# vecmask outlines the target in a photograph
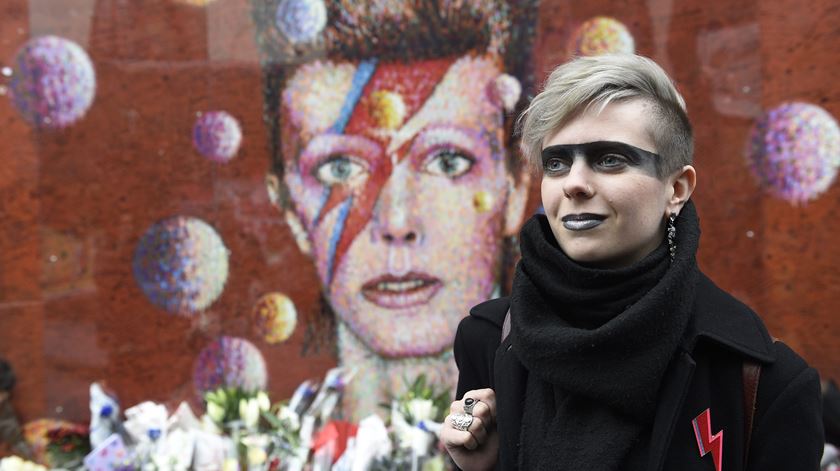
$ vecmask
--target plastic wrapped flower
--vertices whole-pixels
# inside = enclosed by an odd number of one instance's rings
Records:
[[[239,400],[239,416],[246,428],[251,429],[256,429],[257,426],[262,413],[268,411],[271,406],[269,399],[265,392],[259,391],[255,397],[249,398],[243,398]]]
[[[248,428],[255,428],[258,422],[262,411],[267,411],[270,407],[270,402],[266,393],[262,391],[252,392],[246,391],[240,388],[219,388],[205,393],[204,398],[206,402],[206,416],[221,429],[229,428],[232,423],[236,422]]]
[[[12,456],[6,458],[0,459],[0,471],[46,471],[48,468],[33,462],[25,460],[17,456]]]
[[[412,425],[417,425],[424,421],[442,422],[446,414],[450,400],[449,391],[445,388],[438,388],[435,384],[428,382],[426,376],[421,374],[408,386],[406,392],[396,400],[400,412],[408,423]]]

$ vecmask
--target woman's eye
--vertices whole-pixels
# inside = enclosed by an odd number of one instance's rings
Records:
[[[567,167],[565,163],[561,159],[555,158],[547,160],[544,164],[544,169],[546,172],[555,173],[564,171]]]
[[[445,176],[453,179],[469,172],[474,164],[474,159],[466,155],[459,151],[453,150],[444,150],[439,152],[426,164],[425,171],[431,174]]]
[[[325,162],[319,165],[315,173],[316,178],[324,185],[330,186],[349,183],[360,175],[365,172],[365,167],[348,157],[339,155],[332,157]]]
[[[627,160],[624,156],[616,154],[607,154],[602,157],[598,162],[599,166],[606,168],[616,168],[621,167],[627,164]]]

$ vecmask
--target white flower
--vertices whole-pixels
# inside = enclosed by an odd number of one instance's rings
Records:
[[[438,410],[434,406],[433,401],[429,399],[413,399],[408,402],[406,406],[414,424],[416,424],[423,420],[433,420]]]
[[[398,402],[392,402],[391,415],[391,427],[401,447],[409,447],[412,439],[412,426],[408,422],[398,406]]]
[[[410,448],[418,455],[424,455],[428,453],[431,446],[435,439],[435,435],[417,425],[429,419],[423,419],[435,410],[431,400],[415,399],[408,402],[406,406],[416,422],[411,425],[402,414],[395,401],[392,405],[392,413],[391,418],[392,428],[399,444],[403,448]]]
[[[261,411],[267,411],[270,409],[271,405],[268,395],[264,392],[260,391],[256,397],[257,402]]]
[[[46,468],[33,462],[24,460],[17,456],[13,456],[1,459],[0,460],[0,471],[46,471]]]
[[[374,414],[360,421],[356,437],[355,454],[354,461],[352,467],[352,471],[363,471],[369,469],[371,463],[376,459],[389,455],[392,451],[392,444],[385,425],[381,418]]]
[[[260,418],[260,408],[258,400],[255,398],[250,399],[241,399],[239,403],[239,416],[246,428],[255,428]]]
[[[300,420],[298,414],[296,413],[289,407],[284,405],[285,406],[281,406],[277,414],[278,419],[286,423],[289,427],[291,431],[298,431],[300,428]]]
[[[210,414],[205,413],[201,418],[200,429],[206,432],[213,434],[221,434],[222,432],[219,426],[209,415]]]
[[[207,416],[215,422],[220,423],[224,419],[225,411],[224,407],[214,402],[207,402]]]

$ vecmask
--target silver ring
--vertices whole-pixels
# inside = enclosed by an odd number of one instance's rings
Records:
[[[467,431],[471,425],[473,421],[473,416],[466,414],[455,414],[451,416],[451,422],[454,428],[461,431]]]
[[[464,406],[463,408],[465,413],[469,415],[473,415],[473,411],[475,406],[480,402],[480,399],[468,398],[464,398]]]

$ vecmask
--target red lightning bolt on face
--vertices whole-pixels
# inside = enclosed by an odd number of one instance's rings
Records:
[[[713,436],[711,434],[711,430],[710,409],[707,408],[692,421],[694,431],[701,457],[711,452],[716,471],[721,471],[722,467],[722,457],[723,429]]]
[[[450,57],[441,59],[433,59],[409,63],[398,62],[379,65],[363,90],[360,105],[355,107],[343,132],[353,135],[366,135],[379,142],[386,149],[391,139],[383,139],[367,134],[378,126],[365,103],[374,91],[387,90],[396,92],[404,99],[408,118],[421,109],[426,101],[434,92],[437,85],[448,71],[455,59]],[[336,191],[330,191],[326,201],[318,214],[326,214],[342,204],[352,204],[344,224],[337,233],[336,246],[328,270],[327,278],[329,284],[339,263],[358,234],[364,229],[371,217],[380,192],[393,171],[393,163],[388,158],[372,163],[371,175],[361,193],[355,196],[353,202],[347,199],[352,193],[349,188],[336,187]],[[401,159],[406,157],[405,149],[411,145],[408,141],[397,153]],[[321,222],[317,219],[313,224]]]

